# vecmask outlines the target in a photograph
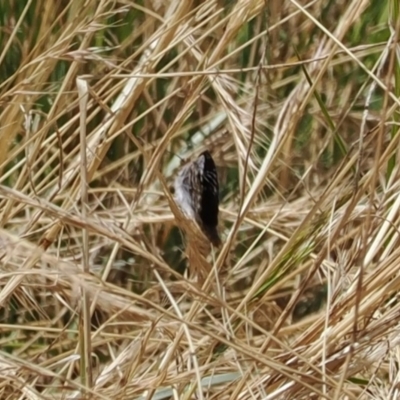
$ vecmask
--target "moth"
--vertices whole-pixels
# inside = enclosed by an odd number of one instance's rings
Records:
[[[185,215],[197,223],[205,235],[215,247],[220,246],[221,242],[218,232],[219,192],[219,185],[217,172],[215,163],[209,151],[204,151],[197,159],[183,166],[178,173],[174,183],[175,195],[175,200]]]

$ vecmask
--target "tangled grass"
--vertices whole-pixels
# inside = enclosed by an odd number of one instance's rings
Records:
[[[399,146],[400,62],[399,55],[400,11],[397,1],[336,0],[140,1],[77,1],[11,0],[0,4],[0,169],[0,251],[1,255],[0,392],[1,399],[334,399],[395,399],[399,397],[400,280],[399,219],[400,195]],[[211,250],[195,225],[184,220],[169,189],[181,159],[194,157],[207,148],[211,151],[219,169],[221,191],[220,224],[223,248]]]

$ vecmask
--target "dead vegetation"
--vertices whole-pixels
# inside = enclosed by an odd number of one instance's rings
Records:
[[[216,1],[23,1],[12,0],[0,5],[0,115],[0,197],[1,303],[0,398],[5,399],[351,399],[398,399],[400,318],[399,181],[399,142],[400,66],[398,42],[400,29],[398,1],[262,0]],[[222,248],[211,252],[195,227],[185,224],[169,190],[180,159],[193,157],[209,148],[219,168],[221,195],[220,209]]]

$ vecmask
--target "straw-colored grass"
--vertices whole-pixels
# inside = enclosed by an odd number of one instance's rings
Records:
[[[8,399],[354,399],[399,399],[400,285],[400,188],[399,149],[400,62],[399,53],[400,13],[398,1],[262,0],[78,1],[12,0],[0,3],[0,222],[1,291],[0,350],[0,399]],[[170,189],[181,158],[191,159],[207,148],[212,153],[219,170],[221,192],[220,225],[223,247],[212,250],[196,226],[186,221],[175,204]]]

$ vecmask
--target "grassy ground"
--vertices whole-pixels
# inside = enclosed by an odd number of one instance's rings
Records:
[[[0,253],[1,260],[0,283],[0,399],[396,399],[399,395],[400,282],[399,183],[400,12],[397,0],[319,0],[87,1],[10,0],[0,3]],[[172,201],[170,188],[180,160],[194,158],[206,148],[211,151],[219,170],[221,191],[220,224],[223,248],[211,251],[195,226],[186,223]]]

